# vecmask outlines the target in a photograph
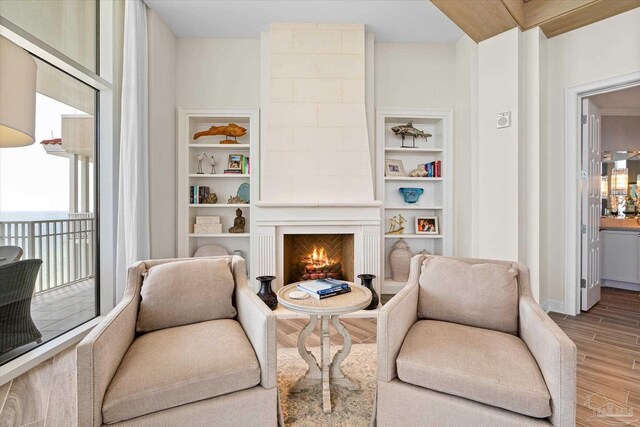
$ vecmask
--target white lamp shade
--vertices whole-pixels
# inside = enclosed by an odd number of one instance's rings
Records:
[[[16,147],[29,145],[33,143],[35,139],[36,79],[37,68],[34,60],[26,51],[4,37],[0,36],[0,147]]]
[[[626,196],[628,188],[628,168],[616,168],[612,170],[611,181],[611,194],[618,196]]]

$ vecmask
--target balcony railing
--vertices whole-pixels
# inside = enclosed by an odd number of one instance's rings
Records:
[[[36,282],[36,293],[47,291],[94,277],[94,250],[95,220],[92,214],[71,214],[69,219],[59,219],[28,221],[0,221],[0,245],[13,245],[21,247],[24,252],[23,259],[42,259],[43,263]]]

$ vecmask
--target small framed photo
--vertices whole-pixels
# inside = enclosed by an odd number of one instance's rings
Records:
[[[228,157],[228,170],[242,170],[243,155],[241,154],[230,154]]]
[[[387,159],[385,162],[385,176],[406,176],[403,165],[402,161],[400,160]]]
[[[438,219],[437,217],[415,217],[415,226],[416,234],[435,234],[435,235],[439,234]]]

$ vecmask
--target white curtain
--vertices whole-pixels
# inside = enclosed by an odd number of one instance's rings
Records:
[[[149,258],[150,251],[149,228],[148,135],[148,84],[147,61],[147,27],[146,6],[142,0],[130,0],[125,2],[124,46],[119,169],[118,221],[117,234],[116,285],[116,301],[121,299],[125,288],[127,268],[136,261]]]

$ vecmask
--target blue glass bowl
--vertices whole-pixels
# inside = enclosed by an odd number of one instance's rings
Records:
[[[420,197],[424,192],[424,189],[420,188],[408,187],[410,188],[398,188],[401,193],[406,203],[412,204],[417,202]]]

